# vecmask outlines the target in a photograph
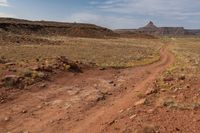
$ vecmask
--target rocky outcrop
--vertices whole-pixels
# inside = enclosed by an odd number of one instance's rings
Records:
[[[187,29],[185,33],[187,35],[199,35],[200,37],[200,28],[199,30],[197,29],[198,30],[192,29],[194,30],[188,29]]]
[[[159,27],[155,26],[153,22],[151,21],[144,27],[140,28],[135,31],[138,32],[154,35],[172,35],[174,36],[179,35],[184,35],[185,33],[185,29],[182,27]]]
[[[182,27],[163,27],[159,28],[159,30],[154,34],[159,35],[173,35],[177,36],[181,35],[185,35],[185,29]]]
[[[151,20],[147,25],[138,29],[125,29],[117,30],[115,31],[120,31],[121,33],[128,32],[140,33],[153,35],[160,36],[176,36],[193,35],[200,35],[200,30],[194,30],[184,29],[184,27],[157,27]]]

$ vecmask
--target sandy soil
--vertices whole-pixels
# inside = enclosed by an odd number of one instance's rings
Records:
[[[144,132],[148,133],[161,132],[182,132],[177,128],[176,130],[175,124],[170,124],[169,129],[161,127],[168,125],[167,120],[175,116],[172,112],[153,107],[143,107],[142,104],[144,104],[146,99],[139,97],[143,94],[150,88],[153,86],[156,79],[162,72],[174,62],[174,57],[168,50],[166,46],[159,51],[161,56],[160,61],[150,65],[139,67],[124,69],[112,69],[102,70],[94,69],[86,70],[82,73],[78,74],[68,73],[64,73],[59,75],[53,79],[53,82],[45,82],[32,86],[30,89],[17,92],[13,94],[13,99],[5,103],[0,105],[0,132],[5,133],[9,132],[14,133],[28,133],[26,132],[35,133],[91,133],[110,132],[108,133],[117,132],[115,133],[121,132],[125,133],[134,132]],[[159,123],[154,122],[149,124],[150,119],[156,120],[159,116],[162,120],[167,119],[166,121]],[[156,114],[152,115],[155,110],[158,112],[158,117]],[[164,113],[164,117],[160,115]],[[182,116],[178,115],[176,118],[180,117]],[[140,117],[140,120],[135,118]]]

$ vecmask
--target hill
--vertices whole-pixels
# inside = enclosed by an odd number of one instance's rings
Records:
[[[0,32],[15,33],[13,34],[22,35],[43,35],[47,36],[56,35],[62,36],[79,37],[99,38],[107,38],[120,36],[118,34],[113,32],[112,30],[102,27],[91,24],[75,23],[63,23],[59,22],[41,21],[31,21],[18,19],[8,18],[0,18]]]

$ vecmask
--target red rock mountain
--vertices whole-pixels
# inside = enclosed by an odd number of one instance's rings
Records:
[[[200,35],[200,30],[192,30],[184,29],[184,27],[157,27],[151,20],[147,25],[138,29],[120,29],[115,31],[125,32],[129,32],[140,33],[153,35],[160,36],[176,36],[191,35]]]

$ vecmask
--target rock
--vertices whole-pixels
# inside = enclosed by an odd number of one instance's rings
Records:
[[[168,107],[172,107],[177,104],[171,99],[166,99],[168,100],[164,100],[161,104],[161,106]]]
[[[200,122],[200,118],[195,118],[197,119],[193,119],[194,122]]]
[[[27,113],[29,111],[25,110],[22,110],[22,113]]]
[[[44,102],[45,107],[46,106],[49,106],[51,104],[48,102]]]
[[[6,117],[5,116],[4,121],[8,122],[6,121],[10,121],[10,117]]]
[[[65,103],[64,107],[65,106],[64,108],[66,109],[66,110],[70,108],[72,105],[69,103]]]
[[[82,73],[84,71],[81,70],[81,66],[80,68],[77,62],[74,62],[70,60],[69,61],[66,57],[62,56],[61,56],[56,59],[63,64],[64,64],[69,66],[69,70],[72,72],[78,73]]]
[[[112,84],[114,83],[114,81],[110,81],[107,83]]]
[[[127,108],[126,111],[132,110],[131,109],[131,108]]]
[[[135,117],[138,115],[134,114],[129,117],[131,120],[135,118]]]
[[[96,101],[98,102],[106,99],[106,95],[104,93],[100,93],[102,94],[98,95]]]
[[[180,131],[180,129],[176,127],[176,131]]]
[[[116,122],[118,121],[116,120],[114,120],[110,122],[107,124],[112,125]]]
[[[54,123],[54,120],[51,120],[48,122],[53,123]]]
[[[134,105],[136,106],[144,104],[147,100],[145,99],[146,98],[142,99],[136,102],[135,103]]]
[[[59,121],[64,120],[62,118],[58,118],[57,121]]]
[[[177,92],[179,89],[180,88],[174,88],[174,92]]]
[[[172,77],[165,77],[163,80],[163,81],[168,82],[173,81],[175,79]]]
[[[178,97],[175,95],[171,97],[174,98],[174,99]]]
[[[152,114],[151,113],[155,112],[155,109],[150,109],[146,112],[148,113]]]
[[[145,95],[150,95],[158,92],[158,89],[157,89],[153,87],[154,88],[150,88],[146,91]]]
[[[43,80],[48,79],[48,74],[47,74],[43,72],[37,72],[36,78],[43,79]]]
[[[21,81],[22,78],[16,75],[6,75],[2,80],[2,82],[5,87],[19,87],[19,85]]]
[[[177,79],[181,80],[185,80],[186,79],[185,75],[182,75]]]
[[[13,72],[17,72],[17,69],[15,68],[9,68],[8,71]]]
[[[134,132],[130,129],[126,129],[121,132],[123,133],[132,133]]]
[[[39,65],[37,69],[34,70],[38,71],[43,72],[48,72],[52,73],[53,71],[53,69],[51,65],[41,65],[40,67]]]
[[[30,69],[34,71],[36,71],[40,69],[38,65],[33,65],[35,66],[30,66]]]
[[[150,125],[145,125],[147,126],[142,127],[142,129],[136,132],[139,133],[161,133],[157,130],[156,129],[154,126]]]
[[[0,100],[0,103],[4,103],[6,101],[4,100]]]
[[[123,109],[118,112],[121,113],[125,111]]]
[[[1,58],[0,56],[0,64],[4,64],[8,62],[6,58],[2,56]]]
[[[161,89],[160,91],[164,92],[168,91],[166,89]]]
[[[39,109],[42,109],[42,106],[40,105],[36,107]]]
[[[17,64],[13,62],[8,62],[10,63],[5,63],[6,66],[13,66]]]
[[[103,68],[99,68],[99,70],[106,70],[106,68],[102,67]]]
[[[24,77],[29,77],[29,78],[33,77],[34,72],[31,70],[28,69],[24,71],[23,74]]]
[[[18,78],[18,76],[16,75],[6,75],[4,78],[4,80],[9,79]]]
[[[47,85],[46,83],[43,83],[39,85],[40,88],[44,88],[48,86]]]

